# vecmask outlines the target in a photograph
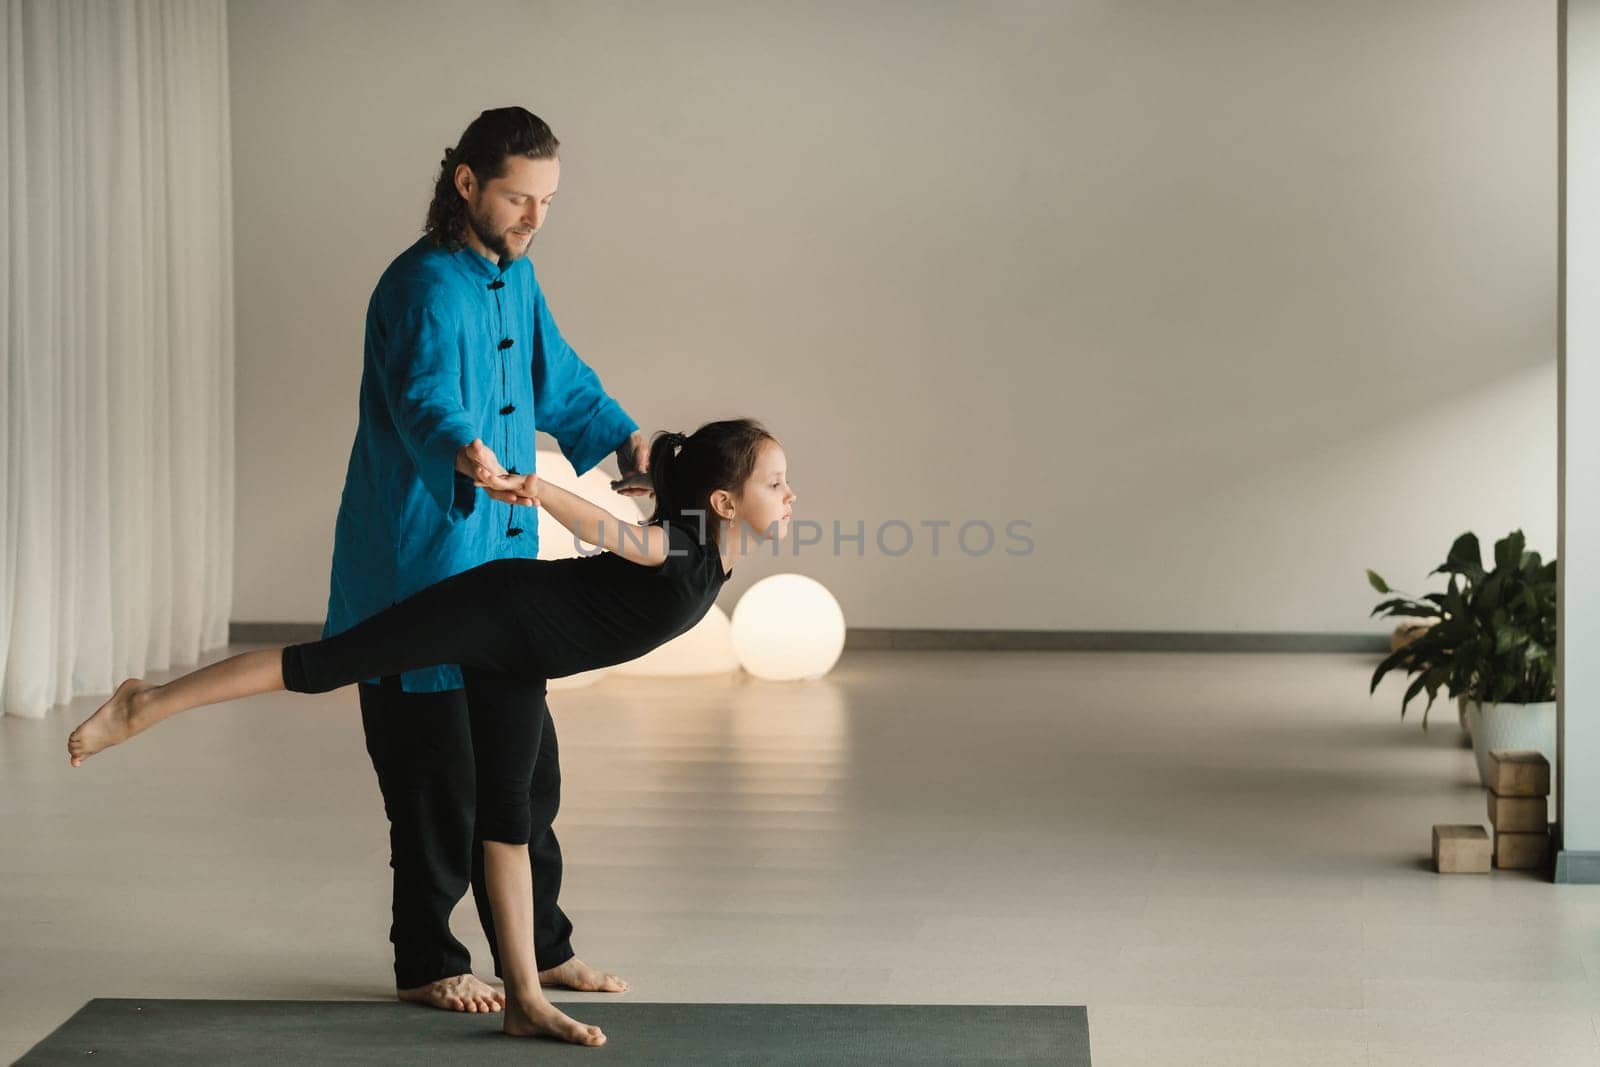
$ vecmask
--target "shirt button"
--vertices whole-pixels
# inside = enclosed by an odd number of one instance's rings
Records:
[[[504,287],[504,281],[496,280],[487,285],[488,290],[497,290]]]
[[[508,404],[500,409],[499,413],[504,416],[512,413],[516,410],[516,406],[513,404]]]
[[[514,344],[514,339],[506,338],[499,343],[499,350],[505,350],[511,348]]]

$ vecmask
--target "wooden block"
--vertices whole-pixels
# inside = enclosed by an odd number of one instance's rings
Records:
[[[1550,851],[1550,836],[1548,832],[1530,833],[1517,833],[1497,832],[1494,836],[1494,863],[1497,868],[1511,870],[1540,869],[1548,864]]]
[[[1427,631],[1440,620],[1431,619],[1414,619],[1402,622],[1397,625],[1391,635],[1389,647],[1391,653],[1409,645],[1428,632]]]
[[[1433,827],[1433,858],[1436,869],[1442,874],[1488,873],[1490,869],[1491,847],[1488,835],[1480,825],[1461,825],[1437,824]]]
[[[1548,796],[1550,790],[1550,770],[1548,762],[1540,752],[1529,750],[1492,750],[1489,755],[1489,789],[1502,797]]]
[[[1533,797],[1500,796],[1490,791],[1487,795],[1488,801],[1488,815],[1491,826],[1501,832],[1548,832],[1548,800],[1545,796]]]

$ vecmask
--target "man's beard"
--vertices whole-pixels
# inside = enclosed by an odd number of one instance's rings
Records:
[[[524,255],[531,246],[532,238],[521,251],[512,252],[506,239],[509,229],[497,234],[490,229],[487,218],[482,218],[469,208],[467,220],[473,232],[484,245],[497,256],[501,265],[505,266]]]

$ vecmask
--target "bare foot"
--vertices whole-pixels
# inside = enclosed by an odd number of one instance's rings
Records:
[[[575,956],[561,964],[539,973],[539,980],[542,987],[564,988],[576,991],[621,993],[629,990],[629,984],[619,976],[597,971]]]
[[[89,756],[123,741],[141,730],[133,721],[133,699],[136,694],[151,687],[139,679],[127,679],[119,686],[113,696],[69,735],[67,744],[71,766],[77,767]]]
[[[513,1036],[545,1036],[580,1045],[597,1046],[604,1045],[607,1039],[599,1027],[580,1023],[570,1018],[541,996],[538,1000],[520,1002],[514,998],[506,1002],[503,1032]]]
[[[445,1010],[473,1013],[501,1011],[505,999],[502,993],[469,972],[435,981],[419,987],[397,990],[398,999]]]

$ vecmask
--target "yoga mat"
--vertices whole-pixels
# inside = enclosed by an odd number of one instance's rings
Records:
[[[742,1065],[862,1064],[870,1067],[987,1064],[1043,1064],[1086,1067],[1090,1062],[1086,1009],[1079,1006],[720,1004],[558,1001],[566,1013],[605,1030],[609,1043],[596,1049],[550,1041],[510,1038],[499,1033],[500,1016],[451,1013],[396,1003],[354,1002],[94,999],[19,1060],[20,1064],[266,1064],[282,1067],[328,1064],[540,1063]]]

